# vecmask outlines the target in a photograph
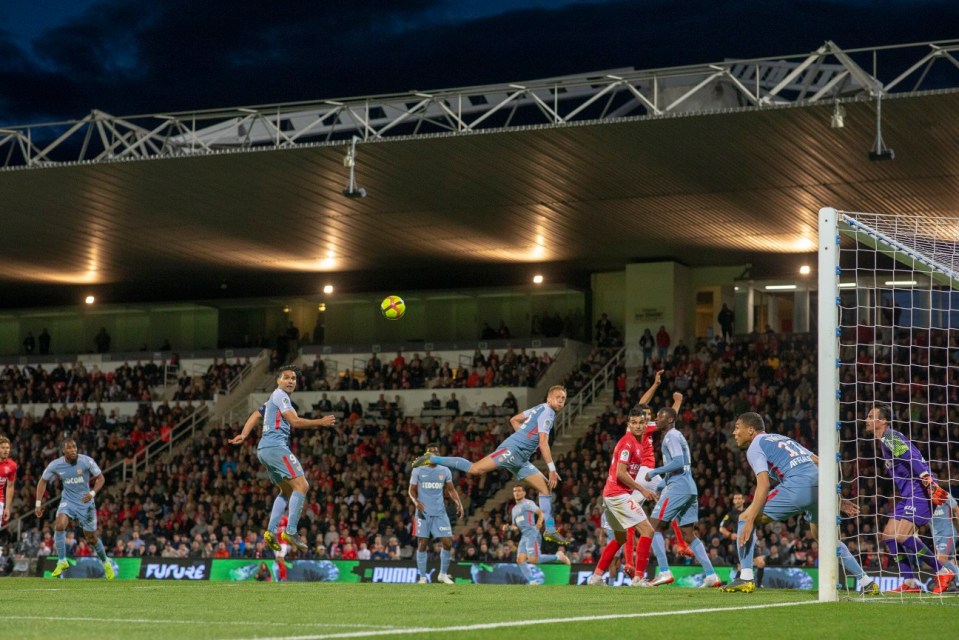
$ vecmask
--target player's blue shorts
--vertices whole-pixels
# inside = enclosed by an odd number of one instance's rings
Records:
[[[448,515],[445,512],[439,515],[429,516],[417,511],[414,520],[414,527],[413,532],[415,537],[422,538],[448,538],[452,537],[452,530]]]
[[[763,514],[776,521],[782,522],[790,517],[805,513],[807,521],[816,524],[818,517],[818,479],[807,477],[802,477],[795,480],[787,479],[770,492],[763,509]]]
[[[677,521],[680,526],[685,526],[698,523],[698,496],[694,494],[687,494],[671,493],[671,487],[667,485],[660,496],[649,517],[651,517],[663,522]]]
[[[294,478],[305,475],[303,469],[300,463],[288,448],[284,447],[270,447],[257,450],[257,457],[266,468],[272,483],[278,484],[284,480]]]
[[[928,524],[932,517],[931,501],[923,496],[916,499],[897,500],[892,518],[899,520],[906,520],[912,522],[917,528]]]
[[[92,499],[90,502],[78,505],[68,503],[61,501],[57,510],[57,515],[62,513],[72,520],[76,520],[83,531],[97,531],[97,517],[95,503]]]
[[[540,555],[541,543],[541,537],[538,531],[524,533],[521,537],[517,545],[517,555],[524,554],[528,557],[534,559]]]
[[[504,443],[488,456],[492,458],[497,467],[509,471],[517,480],[522,480],[534,474],[540,473],[536,467],[526,459],[519,457],[509,448]]]

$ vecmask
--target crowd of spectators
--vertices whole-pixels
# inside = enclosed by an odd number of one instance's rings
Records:
[[[422,358],[418,352],[409,356],[400,350],[391,358],[375,353],[371,354],[362,371],[349,369],[339,372],[332,384],[327,376],[327,366],[319,356],[311,366],[303,371],[304,388],[315,391],[396,390],[439,388],[534,387],[554,359],[546,350],[538,354],[535,350],[527,353],[525,347],[515,351],[511,345],[501,353],[492,348],[485,356],[477,347],[469,363],[458,363],[454,367],[447,361],[442,362],[426,350]]]
[[[173,399],[177,401],[192,401],[213,400],[217,395],[228,393],[231,386],[242,374],[250,369],[252,365],[249,358],[242,359],[238,358],[231,364],[224,360],[215,358],[203,375],[193,375],[186,371],[181,372],[176,383],[176,389],[173,394]]]
[[[14,365],[6,366],[0,373],[0,404],[58,404],[142,401],[153,400],[153,389],[162,383],[167,362],[155,363],[152,359],[145,362],[137,361],[133,366],[125,362],[114,369],[105,371],[96,366],[88,367],[81,362],[68,365],[58,364],[49,370],[40,364],[18,366]]]

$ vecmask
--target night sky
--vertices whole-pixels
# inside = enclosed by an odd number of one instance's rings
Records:
[[[287,1],[276,2],[171,0],[149,3],[131,0],[39,0],[0,3],[0,126],[79,118],[96,109],[119,115],[289,102],[519,81],[624,67],[643,69],[712,62],[731,57],[768,57],[810,52],[829,39],[845,49],[959,38],[959,1],[886,0],[872,1],[670,1],[453,0]]]

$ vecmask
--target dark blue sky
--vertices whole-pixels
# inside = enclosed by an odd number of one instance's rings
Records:
[[[763,57],[809,52],[829,39],[848,49],[959,37],[959,2],[938,0],[736,0],[725,2],[698,0],[609,1],[605,0],[388,0],[313,2],[294,0],[276,3],[176,0],[148,3],[131,0],[37,0],[0,3],[0,125],[78,118],[95,108],[117,115],[297,101],[515,81],[631,66],[640,69],[711,62],[730,57]]]

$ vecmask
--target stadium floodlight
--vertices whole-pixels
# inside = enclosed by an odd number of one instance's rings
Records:
[[[782,285],[765,285],[765,290],[773,291],[784,290],[782,291],[789,290],[793,290],[797,289],[797,284],[784,284]]]
[[[889,518],[905,523],[898,511],[901,481],[915,486],[915,512],[936,509],[934,485],[945,487],[955,483],[949,457],[956,444],[951,421],[955,404],[955,383],[948,370],[950,335],[959,324],[959,217],[844,212],[828,208],[820,209],[818,368],[819,524],[819,600],[864,600],[861,581],[840,578],[838,553],[843,552],[843,564],[859,555],[876,555],[882,568],[864,568],[885,594],[884,603],[896,596],[900,602],[949,603],[945,593],[956,588],[949,577],[934,575],[925,588],[910,580],[935,574],[936,551],[930,552],[917,534],[907,548],[879,535]],[[933,525],[930,532],[935,546],[948,543]],[[840,505],[861,507],[861,512],[840,511]],[[905,458],[910,460],[907,474],[898,465]],[[849,289],[854,283],[875,283]]]
[[[365,189],[357,187],[355,177],[356,151],[356,144],[361,138],[352,135],[350,147],[343,161],[343,165],[349,169],[349,180],[348,187],[342,191],[343,195],[351,199],[364,198],[368,195]]]
[[[846,115],[846,111],[842,105],[837,102],[834,108],[830,123],[830,127],[834,129],[839,129],[844,127],[844,119]]]

